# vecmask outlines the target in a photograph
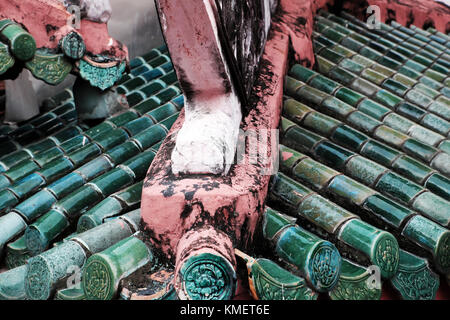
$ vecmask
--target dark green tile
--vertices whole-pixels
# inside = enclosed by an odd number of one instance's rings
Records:
[[[355,107],[356,107],[357,103],[365,96],[353,90],[344,87],[335,92],[335,96],[339,99]]]
[[[357,109],[371,117],[376,119],[379,120],[383,119],[383,117],[391,111],[389,108],[385,107],[382,105],[369,99],[364,99],[357,107]]]
[[[358,150],[363,143],[369,139],[367,136],[348,126],[344,125],[337,128],[334,132],[330,139],[352,150]]]
[[[347,71],[340,67],[336,67],[331,70],[327,76],[328,76],[342,84],[346,85],[350,84],[355,78],[357,76],[353,74],[348,71]]]
[[[135,179],[139,179],[144,178],[147,172],[149,167],[155,156],[155,152],[148,150],[138,155],[123,163],[123,166],[129,168],[127,169],[131,171],[134,173]]]
[[[357,129],[369,134],[373,133],[376,128],[381,124],[378,120],[374,119],[363,113],[359,111],[356,111],[352,113],[347,117],[347,122]]]
[[[61,199],[65,196],[69,194],[70,192],[74,191],[83,185],[85,181],[81,175],[74,172],[61,178],[48,186],[47,188],[57,199]]]
[[[309,85],[313,87],[329,94],[332,94],[340,85],[336,82],[325,77],[321,75],[319,75],[315,77],[310,81]]]
[[[409,88],[401,83],[395,80],[389,79],[385,79],[387,80],[383,82],[382,86],[383,88],[391,91],[400,96],[403,96]]]
[[[85,211],[90,207],[94,205],[102,199],[102,196],[98,192],[88,185],[86,185],[81,187],[64,198],[57,203],[54,208],[58,210],[59,209],[66,213],[72,220],[78,217]]]
[[[447,200],[448,201],[450,201],[450,180],[447,178],[438,173],[434,173],[436,174],[431,175],[425,184],[426,185],[424,186],[437,195]]]
[[[154,124],[155,124],[153,120],[148,117],[141,117],[139,118],[134,120],[128,123],[121,127],[124,129],[128,132],[129,136],[133,136],[143,131],[148,128]]]
[[[159,141],[164,139],[167,133],[162,127],[158,125],[154,125],[133,137],[133,141],[135,141],[142,150],[144,150],[150,147]]]
[[[82,165],[82,164],[99,155],[103,152],[102,151],[98,145],[91,143],[80,149],[69,154],[68,153],[68,157],[72,160],[76,167],[77,166]]]
[[[17,205],[13,210],[19,212],[23,216],[27,218],[30,222],[34,220],[43,214],[46,213],[57,200],[53,194],[45,189],[40,191],[26,200]]]
[[[292,179],[281,173],[278,173],[272,177],[270,188],[270,197],[275,198],[287,204],[292,208],[296,209],[306,195],[310,194],[312,191],[302,185],[296,181]]]
[[[102,192],[103,196],[107,196],[124,188],[129,185],[133,184],[133,177],[126,171],[119,167],[118,167],[106,173],[105,173],[91,181],[89,184],[94,185]]]
[[[338,169],[344,169],[345,163],[354,153],[327,141],[326,141],[317,145],[314,151],[315,156],[326,164]]]
[[[17,181],[22,178],[31,173],[39,170],[40,168],[38,164],[31,160],[26,160],[16,165],[3,174],[8,177],[11,181]]]
[[[341,44],[350,49],[356,52],[358,52],[364,45],[361,43],[351,38],[347,37],[341,41]]]
[[[384,89],[382,89],[378,91],[374,97],[376,101],[393,109],[396,105],[403,101],[401,98],[391,93]]]
[[[309,152],[313,147],[317,143],[323,139],[323,138],[304,129],[296,126],[288,130],[286,134],[282,137],[282,143],[295,149],[301,152]]]
[[[77,173],[78,173],[88,181],[107,171],[113,167],[113,165],[106,157],[102,155],[90,161],[75,171]]]
[[[140,153],[140,148],[132,141],[128,141],[115,147],[106,153],[106,154],[111,160],[115,165],[119,164],[136,155]]]
[[[424,110],[410,103],[406,102],[401,102],[401,103],[397,105],[396,112],[405,116],[406,117],[415,121],[419,121],[426,113]]]
[[[428,145],[416,140],[412,139],[408,139],[403,145],[403,150],[407,153],[411,154],[427,162],[430,162],[434,155],[436,154],[437,150],[434,148]]]
[[[398,199],[408,204],[417,194],[423,190],[423,188],[417,184],[410,181],[393,172],[389,172],[384,174],[378,182],[375,187],[379,191],[390,196]]]
[[[74,169],[74,166],[70,160],[64,157],[61,158],[57,159],[56,159],[50,162],[41,170],[39,172],[48,182],[52,181]]]
[[[405,155],[398,158],[392,165],[392,166],[395,171],[408,178],[419,183],[421,183],[433,170],[426,166],[420,162],[408,156]]]
[[[389,167],[394,159],[401,154],[400,152],[377,141],[371,140],[363,146],[360,152],[363,156],[367,157],[385,166]]]

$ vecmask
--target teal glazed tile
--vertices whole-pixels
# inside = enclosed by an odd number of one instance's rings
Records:
[[[409,220],[402,232],[403,235],[414,242],[425,248],[433,254],[434,261],[439,271],[447,274],[450,269],[450,257],[448,249],[450,241],[450,237],[448,229],[441,227],[436,223],[422,216],[418,215]]]
[[[433,170],[420,162],[408,156],[404,155],[393,161],[392,166],[395,171],[408,178],[418,183],[422,184],[427,177],[433,172]]]
[[[448,201],[450,201],[450,180],[447,178],[441,175],[442,174],[435,173],[429,177],[424,186],[437,195],[447,200]]]
[[[360,78],[356,78],[351,84],[350,87],[355,90],[360,92],[369,97],[370,97],[379,92],[379,87],[365,80]]]
[[[391,58],[384,56],[377,60],[378,63],[384,66],[394,70],[398,70],[402,64],[397,61]]]
[[[136,156],[125,162],[121,166],[125,167],[134,174],[135,179],[140,179],[144,177],[149,169],[150,165],[154,158],[156,154],[152,151],[148,150],[137,156]]]
[[[327,141],[318,144],[315,148],[314,153],[317,158],[318,158],[326,164],[339,169],[344,169],[345,163],[350,157],[354,155],[354,153]]]
[[[339,99],[343,101],[352,106],[356,107],[356,106],[361,99],[365,96],[353,90],[344,87],[335,92],[335,96]]]
[[[314,39],[316,41],[320,43],[324,46],[327,47],[332,47],[336,43],[328,39],[322,35],[318,34],[320,35],[315,36]]]
[[[433,89],[422,83],[418,82],[414,87],[414,89],[415,89],[434,99],[435,98],[441,93]]]
[[[35,190],[42,186],[46,184],[46,180],[40,175],[36,173],[34,173],[20,180],[8,189],[10,190],[21,199],[22,199],[29,195]]]
[[[428,145],[414,139],[409,139],[403,144],[402,148],[405,152],[421,159],[429,163],[436,153],[437,151],[436,149]]]
[[[294,166],[302,159],[306,158],[307,156],[281,144],[279,147],[280,157],[280,165],[283,170],[283,172],[291,172]]]
[[[114,195],[114,197],[118,199],[128,207],[130,207],[137,204],[141,202],[141,197],[143,185],[143,181],[140,182],[135,184],[121,192]]]
[[[332,169],[325,166],[320,163],[309,158],[305,158],[298,163],[292,170],[292,176],[296,179],[314,187],[316,190],[320,190],[324,188],[328,185],[329,181],[339,174],[338,172]]]
[[[117,89],[116,89],[119,94],[125,94],[145,84],[147,82],[141,77],[139,76],[135,78],[129,80],[117,87]]]
[[[400,96],[403,96],[409,89],[408,87],[399,82],[395,80],[389,79],[385,79],[387,80],[383,82],[382,86],[383,88],[391,91]]]
[[[362,147],[360,154],[383,165],[389,167],[394,160],[402,153],[377,141],[371,140]]]
[[[347,37],[341,41],[341,44],[350,49],[356,52],[359,52],[364,46],[365,45],[351,38]]]
[[[278,173],[272,177],[270,188],[270,197],[274,197],[287,204],[292,208],[296,209],[299,205],[306,195],[311,194],[312,191],[302,185],[296,181],[287,177],[287,176],[281,173]]]
[[[39,254],[47,249],[51,241],[54,239],[69,226],[69,222],[67,218],[62,213],[57,210],[52,209],[42,216],[35,222],[26,229],[25,233],[25,237],[27,248],[33,255]]]
[[[348,58],[349,58],[355,55],[355,54],[356,53],[349,49],[344,47],[344,46],[336,44],[333,48],[334,51]],[[347,58],[346,60],[348,60]]]
[[[378,120],[382,120],[387,114],[391,112],[392,111],[388,108],[370,99],[365,99],[358,104],[357,109],[367,115],[373,118]]]
[[[327,28],[321,33],[329,39],[335,42],[339,42],[347,36],[336,31],[331,28]]]
[[[377,85],[381,85],[387,78],[388,77],[384,75],[371,69],[366,69],[361,73],[361,77]]]
[[[184,107],[185,101],[184,97],[183,95],[179,95],[170,102],[172,103],[177,107],[178,111],[182,111],[180,110]]]
[[[40,191],[24,201],[18,204],[13,210],[19,213],[24,217],[30,222],[33,221],[48,211],[51,207],[57,200],[53,194],[45,189]]]
[[[74,151],[84,146],[90,142],[89,138],[88,138],[83,135],[78,135],[66,141],[59,146],[60,149],[64,151],[64,153],[69,153]]]
[[[364,47],[359,51],[359,55],[360,54],[365,57],[375,61],[381,57],[382,57],[382,54],[368,47]]]
[[[337,206],[330,201],[324,198],[317,194],[312,194],[303,201],[298,208],[298,213],[302,216],[316,225],[320,227],[329,233],[334,234],[338,230],[341,225],[350,219],[355,218],[356,216],[345,210]]]
[[[404,64],[405,67],[408,67],[418,72],[424,72],[425,69],[427,69],[427,67],[416,62],[412,60],[407,60]]]
[[[352,60],[348,59],[344,59],[344,60],[340,62],[339,66],[353,73],[360,74],[365,68],[363,65],[359,64]]]
[[[387,172],[389,173],[384,174],[378,182],[375,187],[378,190],[402,201],[408,203],[418,194],[423,190],[423,187],[404,178],[397,174],[392,172]]]
[[[90,161],[81,167],[76,170],[75,172],[81,175],[85,180],[85,181],[89,181],[94,178],[103,173],[109,170],[113,167],[113,165],[108,158],[102,155]]]
[[[82,129],[77,126],[69,126],[59,132],[58,132],[53,135],[53,138],[57,140],[60,144],[82,133],[83,131]]]
[[[54,195],[57,199],[61,199],[65,196],[74,191],[84,185],[85,181],[81,175],[77,173],[72,172],[49,185],[46,189]]]
[[[415,121],[420,121],[426,113],[427,112],[420,108],[407,102],[402,102],[398,104],[396,108],[396,112],[406,117]]]
[[[132,141],[129,141],[117,146],[106,153],[106,154],[109,158],[115,165],[119,164],[136,155],[140,153],[141,151],[139,147]]]
[[[181,93],[181,91],[178,87],[174,86],[171,86],[160,92],[154,97],[159,104],[160,105],[161,105],[169,101]]]
[[[148,64],[144,64],[136,68],[131,70],[130,74],[134,76],[139,76],[139,75],[152,69],[152,68],[147,65]]]
[[[309,85],[313,87],[329,94],[332,94],[340,85],[336,82],[329,79],[321,75],[318,75],[312,79],[309,84]]]
[[[348,161],[346,165],[345,172],[350,176],[369,185],[370,186],[374,185],[374,184],[381,175],[386,172],[386,168],[370,160],[358,155],[358,156],[353,157]]]
[[[383,122],[385,125],[393,129],[405,134],[412,136],[411,134],[415,127],[421,128],[418,126],[413,122],[400,115],[396,114],[398,113],[391,112],[391,113],[384,117]]]
[[[431,192],[425,192],[416,197],[412,205],[414,208],[428,217],[433,220],[445,227],[450,227],[450,207],[449,202],[445,200]]]
[[[145,113],[150,111],[160,106],[160,105],[152,96],[152,98],[144,100],[137,105],[132,108],[139,113],[141,115],[145,114]]]
[[[324,139],[323,138],[311,132],[297,126],[290,129],[282,138],[282,143],[295,149],[301,152],[308,152],[319,142]]]
[[[163,76],[158,80],[162,81],[165,85],[170,85],[178,81],[176,74],[174,71],[172,71]]]
[[[3,174],[8,177],[10,180],[15,182],[29,174],[37,171],[41,168],[39,166],[36,162],[32,161],[28,161],[26,160],[18,164]]]
[[[374,97],[374,101],[375,100],[380,103],[393,109],[396,105],[403,101],[404,100],[384,89],[382,89],[378,91]]]
[[[150,147],[156,143],[164,139],[167,133],[167,131],[160,126],[158,125],[154,125],[133,137],[133,141],[135,141],[142,150],[144,150]]]
[[[329,114],[336,115],[340,118],[344,119],[352,112],[356,110],[351,106],[340,100],[334,97],[330,97],[326,99],[325,99],[319,107],[322,112]]]
[[[327,48],[326,48],[321,51],[320,55],[324,58],[336,64],[338,64],[341,60],[345,58],[345,57]]]
[[[74,169],[74,165],[73,164],[68,158],[64,157],[58,159],[56,159],[47,164],[43,169],[38,172],[48,181],[46,182],[48,182],[52,181]]]
[[[116,126],[119,127],[126,124],[127,123],[136,119],[139,117],[137,113],[132,110],[130,110],[125,112],[124,112],[119,115],[108,119],[107,121],[111,122],[112,123]]]
[[[332,192],[336,195],[343,198],[352,203],[358,205],[362,205],[366,200],[369,197],[376,193],[375,191],[352,179],[344,175],[339,175],[334,178],[329,184],[327,189]]]
[[[297,90],[297,94],[300,100],[308,102],[306,103],[311,103],[316,105],[320,105],[324,99],[325,99],[330,96],[329,95],[319,90],[309,86],[304,86]]]
[[[121,213],[124,209],[121,204],[121,202],[113,197],[108,197],[92,208],[84,214],[82,216],[79,220],[77,226],[77,232],[80,233],[84,232],[90,229],[95,226],[97,226],[106,222],[105,220],[109,218],[115,217]]]
[[[94,144],[94,142],[83,147],[78,150],[68,154],[68,156],[73,163],[77,167],[83,164],[93,158],[101,154],[103,152],[102,151],[98,145]]]
[[[413,69],[409,67],[402,65],[404,66],[401,66],[397,69],[399,73],[410,78],[414,79],[418,79],[423,76],[420,72]]]
[[[126,171],[119,167],[118,167],[106,173],[105,173],[91,181],[88,185],[94,185],[102,192],[103,196],[107,196],[124,188],[129,185],[133,184],[133,177]]]
[[[167,132],[165,133],[169,132],[169,131],[173,125],[177,120],[179,116],[179,113],[176,113],[163,120],[159,123],[159,127],[160,126]]]
[[[349,85],[356,77],[357,76],[348,71],[340,67],[335,67],[326,75],[332,78],[340,83],[345,85]]]
[[[274,210],[270,208],[267,208],[264,214],[263,233],[265,238],[269,240],[274,240],[274,239],[280,231],[288,226],[295,225],[284,216]]]
[[[304,126],[324,136],[329,136],[333,131],[336,127],[341,125],[341,122],[317,112],[313,111],[306,116],[303,121],[303,126]]]
[[[134,120],[121,127],[128,132],[129,136],[133,136],[143,131],[148,128],[154,124],[155,124],[153,120],[148,117],[141,117],[139,118]]]
[[[106,121],[92,128],[85,131],[84,134],[86,136],[92,139],[103,133],[105,133],[109,132],[113,129],[115,129],[115,125]]]
[[[313,76],[317,75],[318,74],[314,71],[304,67],[298,64],[295,64],[290,70],[288,74],[297,80],[307,83]]]
[[[384,221],[397,228],[399,228],[406,219],[414,214],[414,211],[404,207],[393,201],[381,195],[373,195],[367,199],[363,206],[367,210],[371,212]]]
[[[346,125],[344,125],[337,128],[334,132],[330,138],[331,140],[344,146],[352,150],[359,150],[362,144],[368,140],[369,138],[365,135],[350,127]]]
[[[39,154],[34,157],[34,161],[36,161],[41,167],[45,165],[47,163],[51,161],[64,155],[64,152],[58,147],[54,147]]]
[[[0,191],[0,212],[15,205],[19,202],[18,198],[9,190],[8,189],[4,189]]]
[[[175,104],[171,103],[167,103],[145,114],[145,116],[147,116],[154,120],[156,122],[154,123],[159,122],[179,112],[181,108],[175,106]]]
[[[398,53],[394,50],[390,50],[386,52],[385,56],[399,62],[404,62],[408,60],[406,57]]]
[[[54,205],[54,209],[60,210],[66,214],[70,219],[74,219],[78,217],[85,211],[90,207],[94,205],[98,202],[104,198],[98,192],[88,185],[85,185],[74,191],[65,197],[56,204]]]
[[[442,104],[437,101],[435,101],[429,105],[427,109],[428,111],[436,114],[445,119],[450,121],[450,109],[449,107]]]
[[[25,160],[27,160],[31,158],[30,152],[23,149],[22,149],[9,154],[5,154],[5,156],[1,158],[1,161],[6,170],[5,171],[17,164]]]
[[[56,142],[50,139],[45,139],[40,142],[27,146],[27,149],[33,153],[37,153],[42,151],[43,150],[49,149],[56,146]]]

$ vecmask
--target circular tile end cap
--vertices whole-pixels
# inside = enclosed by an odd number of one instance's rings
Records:
[[[308,263],[306,272],[307,272],[306,278],[315,290],[321,292],[329,292],[337,284],[341,271],[342,259],[338,250],[333,244],[327,241],[321,241],[312,249],[307,259]]]
[[[177,277],[178,287],[178,295],[181,300],[229,300],[233,298],[236,290],[236,273],[231,263],[220,254],[204,253],[197,255],[193,255],[184,262]]]

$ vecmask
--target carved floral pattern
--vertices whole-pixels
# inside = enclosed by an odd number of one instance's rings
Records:
[[[200,263],[190,266],[185,275],[185,289],[190,297],[195,300],[215,300],[221,299],[226,289],[227,277],[226,273],[219,265],[212,263]]]
[[[367,285],[368,276],[363,278],[358,281],[348,281],[341,279],[338,282],[336,286],[330,293],[331,298],[334,300],[379,300],[381,295],[381,289],[374,288],[370,289]]]
[[[383,238],[378,244],[375,255],[375,261],[379,267],[389,273],[395,272],[398,266],[399,260],[399,254],[398,245],[395,240],[387,238]]]
[[[104,64],[104,66],[99,63],[91,63],[84,59],[79,61],[79,72],[81,77],[86,80],[89,81],[92,86],[100,88],[102,90],[112,87],[120,78],[125,70],[125,62],[113,64]]]
[[[407,271],[400,271],[396,274],[392,280],[393,285],[399,290],[403,298],[407,300],[431,300],[435,298],[436,292],[439,286],[439,281],[438,276],[429,270],[427,266],[415,272]]]
[[[323,246],[314,252],[311,262],[312,271],[312,275],[313,279],[311,279],[312,282],[317,284],[317,288],[330,288],[335,284],[338,279],[340,271],[339,267],[340,265],[339,261],[340,257],[337,251],[327,246]]]
[[[26,66],[36,78],[40,79],[51,85],[55,85],[61,83],[66,77],[72,69],[71,63],[66,60],[62,54],[56,55],[36,52],[34,58],[30,61],[26,63]]]
[[[100,261],[95,260],[91,262],[87,265],[83,275],[83,284],[85,293],[88,298],[91,299],[93,298],[101,300],[106,300],[111,288],[111,277],[109,273],[106,265]]]
[[[13,57],[10,54],[7,46],[2,43],[0,43],[0,75],[7,71],[10,68],[14,65],[15,61]]]

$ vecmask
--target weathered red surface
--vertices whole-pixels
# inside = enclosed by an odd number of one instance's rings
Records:
[[[387,20],[393,19],[399,23],[407,27],[412,24],[420,28],[427,28],[432,26],[439,31],[446,33],[450,31],[450,8],[441,3],[430,0],[363,0],[359,1],[345,1],[344,8],[352,12],[357,18],[364,19],[367,8],[370,5],[376,5],[380,7],[381,11],[381,21],[384,22]]]
[[[119,60],[123,60],[128,59],[128,49],[120,43],[109,36],[107,26],[108,24],[98,23],[82,19],[80,23],[80,29],[76,30],[68,24],[69,19],[71,16],[60,2],[56,0],[2,0],[0,3],[0,19],[11,19],[25,26],[27,30],[34,38],[36,42],[37,48],[47,48],[52,49],[57,48],[60,39],[65,35],[72,31],[78,32],[82,37],[86,45],[87,51],[94,55],[109,55]]]

